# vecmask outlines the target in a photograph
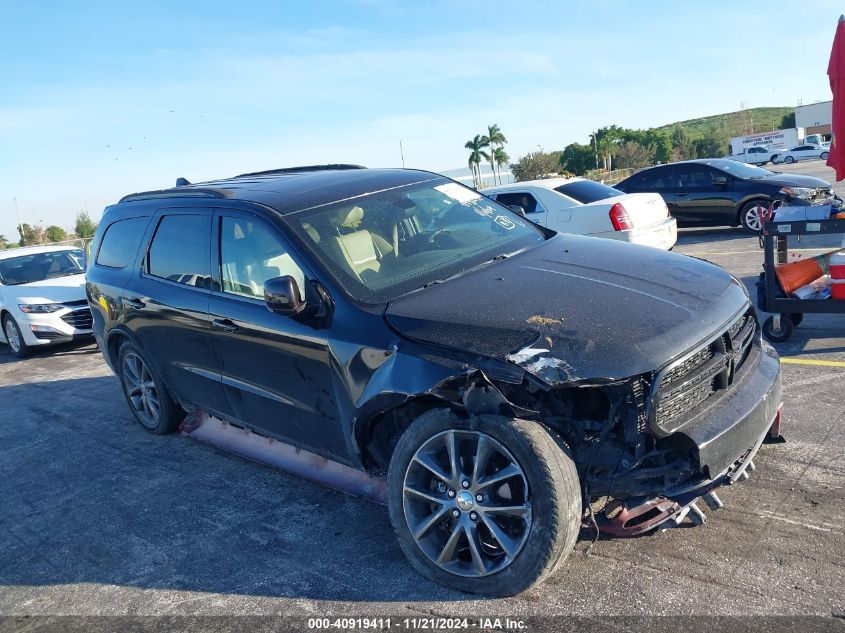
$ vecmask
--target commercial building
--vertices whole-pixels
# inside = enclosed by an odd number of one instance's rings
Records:
[[[832,101],[825,101],[809,104],[796,106],[795,111],[795,125],[799,128],[804,128],[805,135],[818,134],[825,135],[829,141],[831,133],[832,111]]]

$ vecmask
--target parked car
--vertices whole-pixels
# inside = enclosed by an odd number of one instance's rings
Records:
[[[818,159],[827,160],[830,148],[824,146],[809,144],[803,144],[783,152],[775,154],[772,158],[773,164],[783,164],[781,163],[791,164],[798,161],[805,160]]]
[[[17,357],[24,357],[41,346],[92,336],[91,312],[88,308],[85,291],[85,254],[80,248],[60,246],[38,246],[0,251],[0,320],[2,324],[2,338]]]
[[[677,237],[677,225],[660,196],[655,194],[628,194],[603,184],[582,178],[553,178],[520,182],[485,189],[482,193],[509,207],[519,207],[523,209],[527,217],[539,225],[561,232],[620,240],[669,250],[675,245]]]
[[[741,153],[725,156],[726,159],[763,166],[772,160],[772,157],[777,155],[778,150],[773,150],[767,147],[761,146],[755,146],[744,149]]]
[[[491,595],[513,595],[545,579],[571,551],[589,504],[603,498],[610,501],[596,519],[607,531],[633,535],[686,515],[702,495],[717,505],[714,489],[747,478],[757,449],[780,417],[781,388],[778,356],[763,338],[745,286],[716,265],[657,249],[552,232],[447,177],[417,170],[376,170],[334,165],[278,170],[127,196],[106,210],[93,244],[87,289],[99,348],[120,379],[129,408],[142,426],[155,434],[174,431],[187,410],[201,412],[387,479],[388,514],[403,551],[418,571],[452,588]]]
[[[759,212],[768,208],[770,202],[788,197],[814,200],[831,196],[831,184],[821,179],[804,175],[775,172],[726,159],[702,159],[662,165],[643,170],[617,184],[615,188],[629,193],[650,192],[660,193],[680,227],[701,226],[742,226],[753,233],[760,230]]]

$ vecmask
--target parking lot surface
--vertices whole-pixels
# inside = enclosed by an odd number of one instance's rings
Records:
[[[808,315],[789,342],[777,346],[784,359],[786,444],[762,447],[752,479],[720,492],[725,505],[701,527],[687,526],[632,539],[603,538],[592,544],[592,532],[585,528],[574,552],[556,574],[539,588],[510,599],[488,600],[453,592],[421,578],[405,561],[390,529],[386,509],[220,451],[181,435],[151,436],[133,421],[118,384],[93,345],[64,347],[18,362],[0,345],[0,614],[125,614],[447,615],[664,615],[845,614],[845,315]],[[752,287],[763,262],[757,240],[738,229],[682,230],[676,251],[717,262]],[[819,160],[775,168],[833,178]],[[806,240],[802,250],[830,245]]]

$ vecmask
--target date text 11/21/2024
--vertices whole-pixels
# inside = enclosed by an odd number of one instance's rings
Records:
[[[366,630],[386,630],[395,629],[409,631],[432,630],[447,630],[514,631],[527,630],[527,624],[524,620],[507,617],[503,618],[491,617],[485,617],[476,619],[462,618],[427,617],[401,618],[377,617],[370,618],[362,617],[353,618],[309,618],[307,625],[309,630],[339,630],[343,631]]]

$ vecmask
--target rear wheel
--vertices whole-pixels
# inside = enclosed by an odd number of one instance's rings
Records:
[[[127,341],[120,346],[119,359],[119,371],[125,397],[129,406],[138,422],[148,431],[158,434],[164,434],[174,431],[186,414],[169,396],[164,381],[158,372],[146,358],[142,351],[132,342]]]
[[[829,152],[822,152],[820,156],[821,159],[823,160],[827,160],[829,155]]]
[[[575,465],[568,453],[538,423],[489,415],[469,421],[453,418],[449,412],[437,410],[422,415],[401,436],[391,460],[388,475],[388,501],[391,521],[403,551],[415,569],[434,581],[459,590],[493,596],[514,595],[544,580],[572,550],[579,528],[582,508],[580,486]]]
[[[24,358],[31,354],[32,348],[24,340],[20,329],[13,317],[7,314],[3,321],[3,325],[4,335],[12,353],[19,358]]]
[[[740,221],[742,225],[748,232],[759,233],[762,228],[761,218],[764,213],[768,212],[768,206],[765,202],[757,200],[747,203],[742,209],[740,213]]]

